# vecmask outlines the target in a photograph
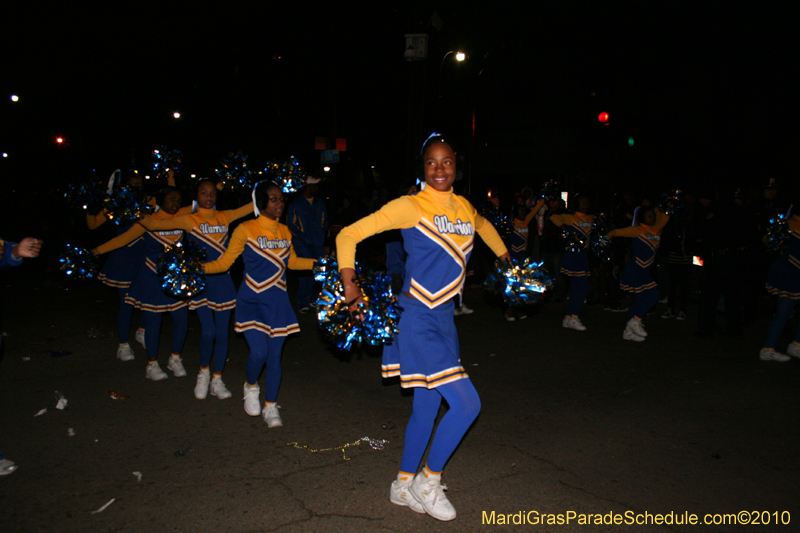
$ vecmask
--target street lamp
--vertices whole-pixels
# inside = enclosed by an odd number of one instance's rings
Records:
[[[180,113],[176,111],[176,112],[173,113],[173,117],[176,119],[179,119],[181,115]]]
[[[12,102],[17,102],[19,101],[19,97],[16,95],[11,95],[10,99],[11,99]]]

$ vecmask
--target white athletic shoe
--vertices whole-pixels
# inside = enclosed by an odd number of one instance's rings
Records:
[[[200,400],[206,399],[209,391],[210,373],[209,369],[201,369],[197,377],[196,385],[194,391],[195,397]]]
[[[422,504],[415,499],[408,490],[413,482],[413,479],[404,483],[398,480],[393,481],[390,486],[390,502],[400,506],[406,506],[418,513],[425,514],[426,512]]]
[[[260,393],[260,388],[257,384],[251,387],[246,382],[243,387],[244,393],[244,408],[247,414],[251,416],[257,416],[261,414]]]
[[[214,376],[211,381],[209,389],[211,395],[216,397],[221,400],[230,398],[232,394],[227,388],[222,380],[220,376]]]
[[[426,513],[435,518],[442,521],[448,521],[456,518],[456,511],[445,495],[446,486],[441,484],[441,475],[434,475],[430,474],[426,477],[423,472],[419,472],[411,484],[409,491],[414,498],[421,504]]]
[[[569,316],[565,316],[562,322],[562,326],[563,328],[567,328],[571,327],[569,325],[571,317]]]
[[[641,337],[647,337],[648,335],[644,328],[643,324],[640,320],[632,319],[627,323],[627,328],[630,328],[637,335]]]
[[[264,406],[262,413],[263,419],[267,424],[269,428],[282,427],[283,425],[281,417],[279,413],[277,403],[271,403]]]
[[[119,345],[117,351],[116,357],[123,361],[129,361],[135,359],[134,353],[129,344],[125,343],[126,344]]]
[[[630,327],[626,327],[623,333],[623,340],[631,340],[637,342],[642,342],[646,338],[639,335]]]
[[[17,469],[17,465],[12,461],[4,458],[0,460],[0,475],[7,475],[13,473]]]
[[[783,354],[771,348],[762,348],[759,353],[760,360],[764,361],[787,362],[792,358],[787,355]]]
[[[577,316],[574,316],[569,319],[567,327],[578,331],[585,331],[587,328],[583,325],[581,321]]]
[[[168,361],[167,368],[168,370],[172,371],[175,377],[186,377],[187,373],[182,363],[182,359],[178,356],[171,356]]]
[[[795,357],[800,358],[800,343],[792,342],[787,348],[786,356],[787,355]]]
[[[146,349],[145,340],[145,330],[138,328],[135,334],[135,340],[140,343],[142,347]]]
[[[167,374],[162,370],[157,362],[152,362],[147,365],[146,370],[146,378],[154,381],[158,381],[163,380],[168,378]]]

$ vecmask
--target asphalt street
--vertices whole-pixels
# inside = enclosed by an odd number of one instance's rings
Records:
[[[765,315],[736,338],[695,339],[695,313],[685,322],[653,316],[646,323],[651,336],[641,344],[621,339],[626,315],[588,305],[582,313],[585,333],[561,328],[565,303],[547,303],[526,320],[511,323],[478,291],[468,291],[466,300],[476,313],[457,318],[463,361],[482,399],[482,413],[445,469],[444,480],[459,517],[446,524],[389,503],[388,490],[400,464],[404,428],[411,411],[411,395],[394,382],[380,379],[380,350],[336,351],[324,343],[312,315],[299,315],[302,332],[288,340],[283,355],[283,381],[279,400],[285,427],[269,430],[261,418],[246,416],[241,401],[247,345],[241,335],[233,335],[224,380],[235,396],[227,400],[193,398],[194,379],[198,370],[199,323],[193,313],[183,358],[189,377],[152,382],[144,378],[145,351],[132,341],[137,359],[124,363],[115,358],[116,291],[96,283],[67,283],[28,272],[2,277],[5,351],[0,367],[0,450],[20,466],[17,472],[0,478],[0,530],[4,532],[126,532],[473,531],[512,530],[562,532],[800,531],[800,457],[793,447],[800,441],[800,361],[767,364],[757,359],[769,319]],[[736,517],[768,525],[683,525],[677,520],[743,512]],[[588,515],[605,520],[634,520],[634,524],[579,524]],[[169,317],[162,328],[161,357],[163,368],[168,353]],[[536,524],[546,514],[559,515],[570,523]],[[362,437],[389,440],[382,449],[372,449]],[[793,320],[778,347],[784,349],[797,325]],[[56,390],[67,399],[66,409],[56,409]],[[654,525],[655,515],[666,515],[673,524]]]

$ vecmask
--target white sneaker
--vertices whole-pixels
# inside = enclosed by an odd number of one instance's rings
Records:
[[[400,506],[406,506],[418,513],[425,514],[426,512],[422,504],[419,502],[410,494],[409,489],[414,480],[403,483],[398,480],[392,481],[390,488],[390,502]]]
[[[562,327],[565,328],[570,328],[570,325],[569,325],[571,317],[569,316],[565,316],[562,322]]]
[[[227,388],[222,380],[220,376],[214,376],[211,381],[209,389],[212,396],[215,396],[222,400],[230,398],[232,394]]]
[[[282,427],[283,425],[282,420],[279,413],[277,403],[271,403],[263,407],[262,415],[269,428]]]
[[[787,348],[786,356],[787,355],[795,357],[800,358],[800,343],[792,342]]]
[[[623,340],[631,340],[637,342],[641,342],[645,340],[645,338],[635,333],[633,329],[629,327],[626,327],[623,333]]]
[[[142,347],[146,349],[145,340],[145,330],[138,328],[135,334],[135,340],[140,343]]]
[[[459,308],[461,314],[465,314],[466,315],[474,313],[473,309],[467,307],[466,305],[462,304]]]
[[[643,324],[640,320],[632,319],[627,323],[627,328],[632,329],[635,334],[642,337],[647,337],[648,335],[644,328]]]
[[[146,368],[146,378],[154,381],[158,381],[163,380],[168,378],[167,374],[161,369],[157,361],[148,364]]]
[[[172,371],[175,377],[186,377],[187,373],[182,363],[182,359],[178,356],[171,356],[168,361],[167,368],[168,370]]]
[[[129,344],[125,343],[118,346],[116,357],[123,361],[129,361],[135,359],[134,353]]]
[[[244,385],[244,408],[247,414],[251,416],[257,416],[261,414],[260,393],[260,388],[257,384],[251,387],[246,382]]]
[[[579,331],[584,331],[587,329],[582,323],[580,319],[576,316],[570,318],[566,327]]]
[[[507,321],[512,322],[516,321],[516,317],[513,315],[505,314],[504,316]]]
[[[787,362],[792,358],[787,355],[783,354],[771,348],[762,348],[759,353],[760,360],[764,361]]]
[[[442,521],[448,521],[456,518],[456,511],[445,495],[446,486],[441,484],[441,475],[432,475],[430,474],[426,477],[423,472],[419,472],[411,484],[409,491],[414,498],[422,505],[426,513],[435,518]]]
[[[17,469],[17,465],[12,461],[4,458],[0,460],[0,475],[7,475],[13,473]],[[420,511],[423,512],[425,511]]]
[[[201,400],[206,399],[209,390],[210,374],[209,369],[201,369],[197,377],[196,385],[194,391],[195,397]]]

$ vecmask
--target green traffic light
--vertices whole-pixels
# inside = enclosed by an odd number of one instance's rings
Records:
[[[634,145],[634,139],[633,137],[629,137],[628,140],[628,145],[629,147],[633,147]]]

